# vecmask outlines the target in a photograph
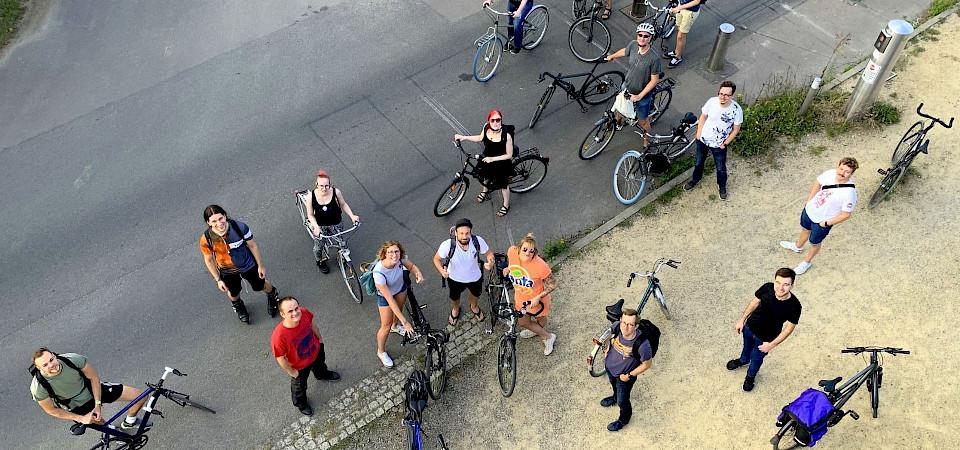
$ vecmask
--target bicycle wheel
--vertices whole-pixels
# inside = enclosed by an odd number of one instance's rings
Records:
[[[434,213],[436,217],[441,217],[450,213],[459,203],[463,198],[469,186],[469,180],[465,177],[461,176],[454,179],[448,187],[443,192],[436,202]]]
[[[615,96],[618,92],[624,81],[625,77],[623,73],[619,71],[610,71],[594,76],[584,87],[582,93],[584,102],[591,105],[596,105],[606,102]]]
[[[900,140],[892,156],[891,163],[896,164],[902,159],[905,154],[917,144],[921,136],[920,130],[923,128],[923,121],[918,121],[910,127]]]
[[[684,133],[685,140],[681,140],[666,145],[664,153],[671,161],[679,157],[691,148],[695,148],[696,136],[696,126],[691,126]]]
[[[523,48],[527,50],[531,50],[537,47],[542,41],[549,23],[549,13],[547,9],[544,5],[536,5],[530,11],[524,19],[523,24]]]
[[[486,41],[480,45],[475,56],[473,71],[475,79],[480,82],[486,82],[493,76],[498,66],[502,56],[503,50],[503,44],[500,39],[494,37]]]
[[[582,17],[588,12],[587,6],[587,0],[572,0],[572,16],[574,19]]]
[[[339,257],[338,260],[343,279],[352,297],[356,303],[361,304],[363,300],[363,289],[360,283],[358,274],[351,261],[350,261],[345,258],[343,253],[339,253]]]
[[[795,420],[789,419],[787,423],[781,429],[771,440],[770,442],[773,446],[773,450],[784,450],[802,447],[796,439],[797,424]]]
[[[502,337],[499,344],[497,373],[502,395],[505,397],[510,397],[514,391],[516,380],[516,356],[515,341],[506,337]]]
[[[663,40],[669,39],[676,29],[676,19],[674,15],[667,13],[665,13],[662,18],[659,22],[658,26],[659,32],[657,37]]]
[[[639,152],[631,150],[624,153],[619,160],[615,168],[613,179],[614,192],[617,198],[622,204],[629,205],[634,203],[640,198],[644,191],[647,183],[647,175],[648,171],[647,164],[643,157]]]
[[[545,158],[537,156],[533,156],[520,160],[513,165],[513,169],[515,174],[511,179],[509,186],[510,191],[516,193],[522,193],[532,190],[542,182],[547,172],[548,164]]]
[[[600,377],[606,373],[605,360],[605,356],[611,342],[609,328],[607,328],[599,340],[602,344],[595,345],[588,361],[588,368],[589,372],[592,377]]]
[[[541,98],[529,124],[529,128],[533,128],[539,119],[544,109],[549,102],[556,89],[555,85],[551,84],[545,91]]]
[[[496,285],[499,281],[496,276],[491,273],[492,275],[488,284],[488,297],[490,305],[490,334],[493,331],[498,320],[502,320],[499,314],[501,306],[506,305],[509,301],[509,296],[505,287]]]
[[[655,285],[654,288],[654,293],[663,312],[666,319],[668,320],[672,320],[671,314],[666,302],[665,298],[659,285]]]
[[[871,403],[873,415],[873,419],[878,417],[879,400],[879,369],[874,371],[871,375],[872,386],[871,395]]]
[[[883,201],[889,194],[900,180],[905,172],[907,166],[904,164],[899,164],[887,171],[878,188],[871,197],[868,205],[868,209],[873,209]]]
[[[651,110],[648,118],[651,125],[657,122],[668,108],[672,100],[672,90],[668,89],[664,89],[654,94],[651,106]]]
[[[216,411],[212,409],[194,401],[189,398],[189,395],[171,391],[167,397],[168,398],[182,407],[187,407],[187,406],[195,408],[214,414],[216,414]]]
[[[440,341],[435,338],[428,339],[425,367],[426,369],[425,373],[429,383],[429,394],[432,399],[437,400],[440,398],[445,388],[447,379],[445,346]]]
[[[568,45],[575,57],[585,62],[592,62],[606,55],[610,48],[611,42],[611,37],[610,32],[606,25],[590,16],[577,19],[571,26],[568,33]]]
[[[594,158],[608,145],[616,131],[616,122],[609,112],[605,112],[605,117],[600,123],[594,126],[590,133],[585,137],[578,150],[578,155],[581,160],[588,160]]]

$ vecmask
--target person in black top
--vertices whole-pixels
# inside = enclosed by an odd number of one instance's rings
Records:
[[[328,258],[326,239],[317,237],[321,234],[330,235],[343,231],[342,220],[342,213],[346,213],[354,224],[359,222],[359,217],[355,215],[345,200],[340,189],[332,187],[330,178],[326,172],[322,170],[318,172],[315,187],[310,196],[310,202],[306,202],[307,218],[311,225],[311,229],[314,236],[314,251],[319,271],[325,274],[330,272],[326,263]]]
[[[489,198],[489,189],[500,189],[503,199],[503,205],[497,213],[499,217],[506,215],[509,209],[509,196],[510,192],[508,188],[509,178],[513,170],[511,159],[514,153],[513,126],[504,125],[501,112],[497,110],[491,110],[488,114],[487,122],[484,126],[482,134],[474,135],[465,135],[455,134],[455,140],[465,140],[473,142],[482,142],[484,147],[484,156],[478,165],[478,170],[484,179],[482,189],[476,201],[480,204]]]
[[[737,333],[743,335],[743,348],[740,357],[729,361],[726,366],[729,371],[749,364],[743,387],[744,391],[751,391],[755,383],[755,378],[766,355],[792,334],[801,314],[801,303],[791,292],[796,276],[794,270],[787,268],[781,268],[776,271],[774,282],[764,284],[755,293],[755,297],[747,307],[735,328]]]

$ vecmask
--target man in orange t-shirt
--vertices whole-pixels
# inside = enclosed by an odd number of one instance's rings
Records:
[[[518,319],[518,324],[526,329],[520,333],[520,337],[526,338],[538,336],[543,340],[545,345],[544,354],[548,356],[552,353],[556,335],[545,330],[548,315],[550,311],[551,301],[550,293],[558,286],[550,268],[542,258],[537,255],[536,242],[533,235],[528,233],[521,241],[519,247],[513,245],[507,250],[508,265],[505,274],[510,280],[514,287],[514,307],[519,310],[523,309],[525,301],[530,303],[526,307],[527,314]],[[536,316],[536,321],[530,318]]]

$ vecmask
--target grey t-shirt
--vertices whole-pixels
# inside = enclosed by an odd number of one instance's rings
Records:
[[[625,83],[628,92],[632,94],[639,94],[646,86],[650,82],[652,74],[660,74],[662,70],[661,66],[660,55],[651,46],[645,54],[640,53],[638,44],[633,39],[625,48],[625,54],[629,59],[628,70],[625,77]]]
[[[652,358],[652,349],[648,340],[643,341],[640,345],[638,349],[641,360],[639,361],[633,357],[633,346],[636,340],[640,338],[640,333],[636,332],[634,339],[626,339],[622,335],[618,335],[612,338],[611,345],[605,360],[605,366],[609,373],[616,376],[632,371],[643,362]],[[619,327],[620,321],[615,321],[611,328],[615,329]]]
[[[372,268],[373,272],[373,277],[376,284],[381,284],[386,285],[392,295],[400,293],[404,286],[403,271],[403,265],[407,260],[407,258],[403,258],[391,269],[387,269],[383,267],[382,262],[379,262]]]
[[[50,386],[56,393],[59,398],[65,401],[65,406],[68,410],[76,408],[90,401],[93,397],[91,391],[85,388],[83,375],[61,362],[61,372],[55,376],[49,378],[41,372],[41,376],[45,378]],[[49,393],[33,378],[29,388],[34,400],[39,402],[50,397]],[[76,353],[64,353],[59,356],[70,360],[78,369],[82,369],[88,364],[85,357]]]

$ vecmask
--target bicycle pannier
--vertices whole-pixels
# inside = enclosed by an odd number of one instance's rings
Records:
[[[813,447],[827,432],[827,420],[834,410],[834,406],[825,393],[819,390],[808,388],[795,400],[783,408],[783,411],[778,418],[781,423],[791,418],[797,421],[795,437],[798,442],[805,446]]]

